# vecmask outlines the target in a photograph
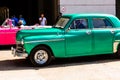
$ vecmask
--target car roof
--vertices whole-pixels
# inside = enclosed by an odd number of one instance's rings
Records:
[[[81,13],[79,14],[66,14],[62,16],[67,17],[71,17],[69,18],[78,17],[116,17],[114,15],[108,14],[96,13]]]
[[[83,17],[85,18],[94,17],[92,18],[97,17],[95,18],[99,17],[108,18],[116,25],[113,26],[118,27],[120,28],[120,20],[118,18],[111,14],[107,14],[99,13],[81,13],[79,14],[67,14],[63,15],[63,17],[72,18],[70,19],[80,18],[81,17],[82,18]]]

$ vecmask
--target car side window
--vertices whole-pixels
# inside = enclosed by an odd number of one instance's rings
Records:
[[[78,19],[74,20],[70,26],[70,29],[84,29],[88,28],[88,20],[86,19]]]
[[[94,28],[112,28],[112,25],[107,19],[103,18],[94,18],[93,20],[93,24]]]

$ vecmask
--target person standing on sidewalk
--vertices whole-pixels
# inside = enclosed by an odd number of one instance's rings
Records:
[[[13,24],[13,26],[17,26],[18,24],[18,18],[14,17],[16,16],[14,14],[11,19]]]
[[[43,26],[47,25],[47,20],[45,16],[44,18],[44,14],[41,14],[41,17],[39,19],[40,25]]]
[[[25,26],[26,24],[26,22],[22,15],[19,16],[19,21],[18,22],[19,26]]]

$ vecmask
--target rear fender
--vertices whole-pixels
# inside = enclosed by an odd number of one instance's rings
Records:
[[[120,43],[120,41],[117,41],[113,43],[113,52],[116,53],[118,51],[118,47]]]
[[[118,49],[118,47],[120,43],[120,33],[117,33],[115,36],[113,46],[113,52],[116,53]]]

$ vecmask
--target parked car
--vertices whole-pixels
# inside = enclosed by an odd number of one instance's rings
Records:
[[[61,17],[55,26],[53,26],[53,28],[42,29],[26,30],[22,30],[17,32],[16,41],[17,41],[17,45],[16,49],[13,49],[12,47],[12,54],[16,56],[20,56],[29,58],[32,64],[36,66],[44,66],[49,64],[53,58],[64,58],[82,56],[94,55],[105,54],[111,54],[116,53],[120,54],[120,20],[116,17],[112,15],[108,14],[69,14]]]
[[[43,26],[45,27],[41,26],[30,26],[16,27],[4,26],[0,26],[0,45],[15,45],[16,43],[16,35],[17,31],[25,29],[34,29],[45,28],[49,28],[52,26]]]

